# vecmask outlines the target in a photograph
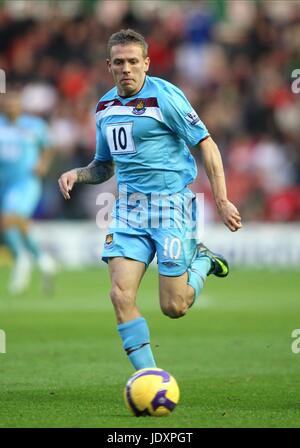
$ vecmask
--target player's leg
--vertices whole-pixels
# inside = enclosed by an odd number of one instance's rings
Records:
[[[22,225],[22,220],[19,216],[10,214],[3,211],[0,218],[0,227],[3,241],[9,250],[12,256],[14,264],[12,270],[8,288],[11,293],[16,294],[22,292],[27,287],[30,280],[31,266],[30,260],[26,254],[24,243],[20,229]]]
[[[171,205],[170,224],[152,231],[152,236],[155,241],[158,261],[158,266],[160,277],[159,281],[160,285],[160,302],[162,310],[166,315],[174,318],[183,316],[201,292],[208,275],[213,274],[220,276],[226,276],[228,273],[228,266],[225,260],[221,257],[214,254],[201,244],[197,244],[197,216],[196,201],[193,194],[187,188],[183,193],[177,194],[174,202],[174,206]],[[164,213],[166,216],[166,207]]]
[[[41,184],[36,178],[29,178],[15,185],[14,190],[15,203],[11,205],[17,215],[18,214],[22,220],[20,223],[19,229],[22,235],[25,247],[36,262],[41,258],[42,251],[32,234],[30,220],[37,206],[41,196]]]
[[[141,315],[136,304],[136,296],[139,285],[146,270],[145,264],[135,260],[122,257],[114,257],[109,259],[108,263],[110,276],[112,285],[110,295],[115,312],[117,323],[120,324],[141,317]]]
[[[19,227],[23,238],[25,248],[27,249],[38,268],[41,272],[43,276],[43,286],[45,291],[50,291],[53,287],[53,277],[57,270],[57,266],[56,263],[50,255],[46,252],[43,249],[36,240],[32,232],[32,227],[30,219],[36,209],[42,193],[42,189],[40,181],[35,178],[29,178],[22,182],[22,188],[19,187],[18,191],[23,193],[23,201],[19,200],[16,209],[20,217],[23,218]]]
[[[136,370],[143,368],[156,366],[150,345],[150,335],[148,326],[146,321],[141,315],[136,304],[136,297],[139,285],[146,269],[146,263],[118,256],[108,259],[112,287],[110,295],[115,312],[118,326],[118,331],[122,340],[123,346],[132,364]]]
[[[57,267],[56,263],[52,257],[46,252],[42,249],[34,237],[32,233],[32,224],[30,220],[24,217],[19,227],[21,232],[25,247],[31,255],[37,266],[44,276],[44,280],[48,285],[52,278],[52,277],[57,271]]]
[[[111,294],[111,299],[115,310],[118,326],[118,330],[125,350],[133,366],[138,370],[143,368],[156,366],[150,345],[150,338],[149,329],[146,321],[141,315],[136,305],[136,296],[139,285],[147,267],[153,258],[155,253],[155,246],[143,229],[128,229],[121,231],[111,227],[106,238],[102,255],[102,259],[109,264],[112,285]]]
[[[226,260],[221,256],[210,251],[207,247],[202,244],[198,244],[193,258],[182,275],[172,276],[172,271],[169,272],[169,275],[162,275],[161,272],[166,272],[165,266],[161,267],[159,262],[160,275],[159,278],[160,302],[162,312],[172,318],[177,318],[185,315],[186,311],[192,306],[202,290],[207,276],[213,274],[219,277],[224,277],[228,275],[229,269]],[[184,257],[184,261],[180,261],[183,267],[189,257]],[[177,273],[173,271],[174,275]]]
[[[22,236],[19,230],[20,218],[14,215],[8,214],[2,211],[0,218],[0,228],[2,236],[3,241],[9,250],[13,258],[16,259],[21,253],[24,249],[24,245],[23,243]]]
[[[188,275],[186,271],[185,273],[179,276],[174,277],[159,275],[159,286],[160,306],[163,313],[169,317],[174,318],[178,318],[184,316],[193,303],[194,302],[195,292],[194,288],[188,284]]]
[[[2,201],[3,215],[4,240],[11,250],[15,259],[15,262],[10,284],[10,291],[16,293],[21,292],[28,284],[30,277],[30,261],[24,252],[29,252],[39,268],[44,275],[45,282],[49,283],[49,279],[56,272],[56,267],[54,262],[40,247],[33,237],[31,230],[30,219],[36,207],[41,195],[41,186],[39,181],[34,178],[30,178],[14,183],[7,189]],[[15,253],[18,246],[18,254]]]
[[[32,215],[37,205],[41,192],[41,186],[39,180],[32,178],[16,181],[7,188],[3,197],[2,204],[2,212],[4,217],[4,221],[3,225],[6,230],[4,231],[14,234],[14,239],[19,241],[19,246],[29,251],[35,259],[38,259],[41,253],[40,248],[32,237],[29,227],[29,219]],[[13,239],[6,238],[11,247],[12,251],[15,252],[15,247],[13,247]]]
[[[170,228],[165,229],[159,229],[152,234],[156,244],[159,276],[160,305],[163,313],[172,318],[182,317],[194,302],[195,298],[199,296],[204,285],[206,278],[212,267],[212,263],[210,258],[206,256],[201,256],[197,257],[197,244],[195,238],[186,238],[186,233],[184,229]]]

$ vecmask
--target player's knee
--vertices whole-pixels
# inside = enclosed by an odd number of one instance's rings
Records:
[[[133,294],[130,290],[123,288],[118,285],[113,285],[113,286],[110,293],[110,297],[115,309],[122,310],[126,310],[130,307],[134,305],[135,299],[135,298]]]
[[[165,303],[161,305],[162,312],[167,316],[174,319],[182,317],[186,314],[187,308],[186,304],[181,301],[171,300],[170,300]]]

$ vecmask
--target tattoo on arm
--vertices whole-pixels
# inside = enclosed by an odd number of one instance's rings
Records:
[[[113,176],[114,172],[113,161],[100,162],[102,161],[93,160],[90,164],[83,168],[79,168],[76,170],[77,174],[77,183],[94,184],[99,184],[106,181]]]

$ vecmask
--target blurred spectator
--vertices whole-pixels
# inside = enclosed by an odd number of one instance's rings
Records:
[[[47,181],[43,200],[37,212],[39,218],[93,218],[97,210],[95,200],[96,193],[103,190],[103,185],[92,189],[87,186],[67,204],[59,196],[56,184],[58,175],[67,168],[87,164],[94,155],[95,137],[94,109],[100,96],[112,86],[112,81],[106,69],[106,45],[109,35],[123,27],[133,27],[145,35],[149,43],[149,52],[152,62],[150,74],[168,79],[183,89],[221,148],[227,177],[229,196],[239,207],[245,220],[295,221],[300,219],[299,189],[300,185],[300,94],[291,93],[292,70],[300,67],[300,3],[288,0],[252,2],[245,0],[188,0],[177,2],[166,0],[137,1],[117,0],[77,0],[67,1],[5,0],[0,7],[0,68],[5,69],[8,83],[23,89],[23,100],[28,112],[41,115],[48,120],[59,154]],[[217,219],[205,177],[202,173],[192,189],[206,194],[208,219]],[[201,156],[198,151],[193,151],[200,168]],[[109,188],[116,188],[113,181]]]

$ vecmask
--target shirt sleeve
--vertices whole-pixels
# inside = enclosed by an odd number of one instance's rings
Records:
[[[101,127],[96,122],[96,148],[95,159],[99,161],[108,161],[113,160],[108,146],[106,140],[103,136],[103,135],[101,131]]]
[[[165,124],[176,134],[186,142],[187,146],[192,147],[199,143],[210,135],[205,125],[201,120],[183,93],[183,92],[174,86],[173,88],[164,89],[159,106],[161,110]]]

